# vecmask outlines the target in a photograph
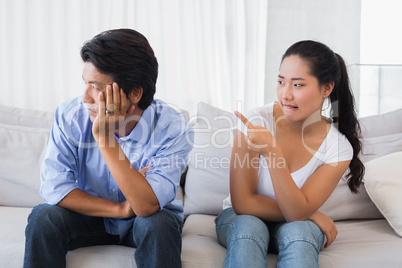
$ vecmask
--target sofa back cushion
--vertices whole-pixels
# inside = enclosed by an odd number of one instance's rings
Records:
[[[400,118],[402,118],[402,109],[398,109],[381,115],[370,116],[359,119],[361,127],[363,139],[362,146],[362,151],[360,156],[363,162],[367,162],[375,159],[398,151],[402,151],[402,124],[400,123]]]
[[[402,109],[398,109],[384,114],[364,117],[359,119],[363,137],[367,139],[368,138],[378,137],[402,133],[402,124],[399,122],[402,117]]]
[[[0,206],[32,207],[44,202],[39,193],[40,181],[40,169],[47,145],[51,126],[53,121],[53,114],[48,112],[42,112],[5,106],[0,105],[0,180],[1,184],[0,191]]]
[[[54,120],[54,113],[50,112],[33,110],[7,106],[3,105],[0,105],[0,124],[26,127],[30,127],[44,129],[50,129],[51,126]]]

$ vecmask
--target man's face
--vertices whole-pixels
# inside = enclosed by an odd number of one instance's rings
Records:
[[[83,71],[82,76],[85,83],[85,91],[83,97],[83,101],[87,106],[91,121],[94,122],[98,112],[98,102],[99,104],[98,94],[101,92],[105,92],[106,86],[114,83],[110,76],[100,73],[96,68],[91,62],[85,62]]]

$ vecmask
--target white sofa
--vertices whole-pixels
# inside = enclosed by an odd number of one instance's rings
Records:
[[[342,179],[333,194],[320,210],[335,219],[339,234],[334,243],[320,253],[320,267],[402,267],[402,199],[399,193],[402,189],[402,175],[398,172],[402,157],[402,109],[382,115],[360,119],[363,128],[364,142],[363,158],[367,169],[364,183],[360,188],[360,194],[351,194],[347,187],[346,182]],[[227,250],[217,242],[214,219],[221,210],[223,200],[229,194],[229,167],[232,133],[232,128],[238,123],[233,114],[216,108],[204,103],[199,103],[197,116],[190,118],[195,130],[195,147],[191,153],[188,168],[182,179],[185,220],[182,237],[183,241],[182,256],[183,267],[222,267]],[[24,250],[26,221],[33,206],[44,202],[39,194],[39,172],[53,119],[52,113],[0,106],[0,267],[22,267]],[[70,251],[67,256],[67,267],[136,267],[133,255],[135,249],[122,246],[96,246]],[[275,267],[277,256],[269,254],[268,267]]]

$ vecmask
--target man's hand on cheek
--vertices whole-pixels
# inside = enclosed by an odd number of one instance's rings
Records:
[[[105,92],[100,92],[98,95],[98,101],[99,101],[97,118],[95,118],[92,130],[95,138],[100,137],[107,137],[113,135],[116,129],[118,129],[124,123],[126,119],[130,114],[134,112],[135,108],[133,105],[129,105],[126,95],[123,90],[119,87],[117,83],[112,83],[114,84],[106,86]]]

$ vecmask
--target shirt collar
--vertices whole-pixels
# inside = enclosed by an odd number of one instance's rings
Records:
[[[151,103],[151,105],[146,108],[143,113],[140,119],[137,123],[136,125],[129,135],[119,138],[119,142],[120,141],[124,142],[130,140],[135,141],[141,143],[146,143],[150,136],[153,124],[153,119],[152,115],[154,110]]]

